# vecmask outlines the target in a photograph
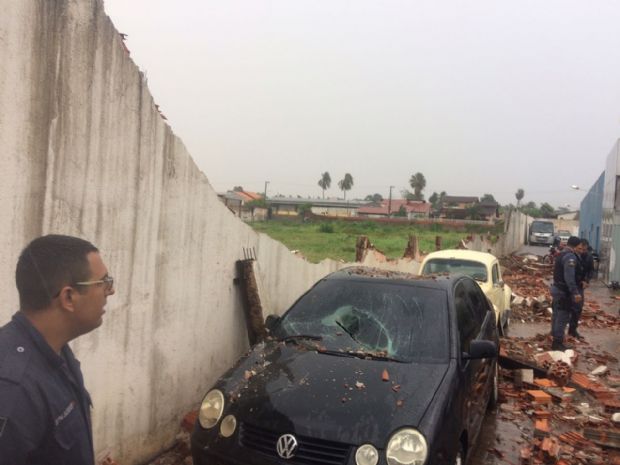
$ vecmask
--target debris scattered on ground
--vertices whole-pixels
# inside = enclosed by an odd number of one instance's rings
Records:
[[[499,389],[500,399],[498,415],[505,421],[512,422],[521,433],[516,443],[520,465],[538,465],[547,464],[562,465],[611,464],[620,465],[620,380],[617,355],[592,346],[589,342],[567,336],[565,342],[575,348],[564,352],[550,351],[552,340],[550,334],[536,334],[531,337],[503,337],[501,341],[500,360],[501,364]],[[514,292],[512,317],[525,322],[551,322],[549,282],[551,267],[537,262],[536,258],[511,256],[501,261],[505,268],[504,279]],[[587,328],[620,329],[620,319],[615,316],[616,301],[611,297],[607,308],[607,300],[595,299],[586,291],[586,302],[580,325]],[[505,441],[498,441],[497,451],[506,456],[511,455],[502,447]],[[514,463],[507,459],[495,460],[491,463]]]
[[[552,313],[550,287],[551,266],[537,261],[535,256],[522,256],[512,255],[501,260],[503,271],[503,279],[511,288],[513,292],[512,309],[512,317],[524,322],[545,321],[550,322]],[[614,295],[605,302],[600,303],[588,298],[588,292],[586,288],[586,299],[580,322],[581,327],[593,328],[620,329],[620,319],[617,314],[605,311],[602,307],[609,307],[611,311],[619,306]]]

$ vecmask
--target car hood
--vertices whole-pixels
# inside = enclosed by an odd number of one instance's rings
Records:
[[[404,425],[417,426],[432,400],[447,371],[448,363],[402,363],[336,356],[318,352],[306,342],[302,344],[274,342],[258,344],[220,379],[216,386],[225,393],[226,403],[225,414],[233,413],[239,421],[279,432],[290,432],[300,435],[355,444],[370,442],[379,447],[385,446],[392,430]]]

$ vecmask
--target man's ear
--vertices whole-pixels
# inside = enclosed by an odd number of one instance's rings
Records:
[[[61,289],[58,297],[60,306],[63,310],[67,310],[73,313],[74,309],[74,301],[76,294],[76,290],[70,286],[66,286]]]

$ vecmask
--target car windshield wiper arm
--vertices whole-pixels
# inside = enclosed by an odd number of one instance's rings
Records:
[[[336,320],[335,323],[344,331],[355,341],[359,343],[360,343],[354,336],[352,332],[345,327],[340,321]]]
[[[389,361],[400,363],[408,363],[407,361],[391,357],[388,356],[375,354],[371,352],[366,352],[368,353],[360,353],[360,357],[368,357],[374,360]]]
[[[390,361],[400,363],[408,363],[407,361],[398,359],[392,357],[375,354],[371,352],[358,351],[348,350],[337,350],[321,349],[317,351],[318,353],[337,356],[343,357],[356,358],[377,360],[384,361]]]
[[[318,353],[336,356],[352,358],[355,358],[356,356],[355,354],[345,351],[334,350],[324,349],[322,348],[317,350]]]
[[[323,339],[321,336],[302,334],[297,334],[295,335],[291,335],[285,336],[279,339],[278,340],[278,341],[283,342],[296,341],[294,340],[305,339],[315,340],[319,341]]]

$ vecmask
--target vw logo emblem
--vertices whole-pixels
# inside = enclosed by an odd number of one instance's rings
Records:
[[[298,443],[295,437],[291,434],[284,434],[277,439],[276,449],[279,456],[284,459],[289,459],[293,457],[297,451],[298,447]]]

